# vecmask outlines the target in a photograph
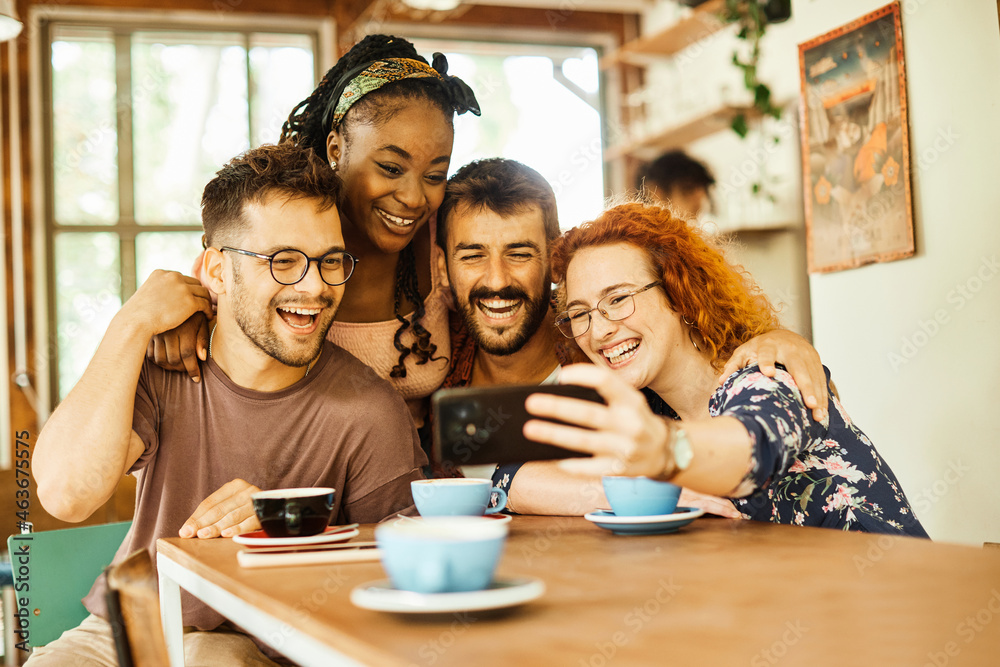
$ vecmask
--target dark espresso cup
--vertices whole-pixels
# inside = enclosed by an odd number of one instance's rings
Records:
[[[257,492],[251,496],[255,511],[263,529],[268,536],[276,538],[312,536],[323,532],[329,524],[333,508],[335,489],[327,487],[277,489]]]

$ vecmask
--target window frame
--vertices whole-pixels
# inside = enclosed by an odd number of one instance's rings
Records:
[[[58,225],[55,218],[54,165],[54,131],[51,46],[56,27],[93,28],[109,31],[114,39],[118,109],[133,108],[131,78],[131,34],[142,31],[189,33],[226,33],[242,35],[244,47],[248,49],[251,35],[257,33],[306,35],[312,42],[314,67],[313,80],[318,81],[332,60],[334,27],[332,19],[321,17],[249,14],[217,12],[76,9],[60,7],[35,7],[28,17],[31,34],[37,36],[33,67],[32,113],[42,120],[34,138],[35,228],[35,302],[36,359],[39,419],[43,422],[59,399],[59,356],[56,284],[54,273],[56,237],[58,233],[114,233],[118,235],[119,253],[120,296],[123,304],[136,290],[136,237],[143,232],[189,232],[198,230],[198,226],[179,224],[140,224],[135,221],[134,200],[134,165],[132,159],[132,114],[115,113],[118,143],[118,217],[115,224],[84,224]],[[252,120],[252,105],[248,105],[248,120]],[[127,100],[120,93],[128,90]]]
[[[518,26],[472,26],[455,24],[411,23],[388,21],[378,25],[379,32],[387,34],[401,34],[413,39],[510,44],[520,48],[525,45],[546,45],[591,48],[596,51],[600,60],[620,47],[616,34],[611,32],[571,30]],[[600,66],[600,94],[598,110],[601,118],[601,137],[604,150],[620,139],[626,129],[622,120],[623,86],[621,68]],[[605,196],[628,189],[625,168],[621,160],[609,160],[605,152],[603,168],[603,177]]]

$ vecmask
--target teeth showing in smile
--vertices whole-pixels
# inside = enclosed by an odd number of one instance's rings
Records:
[[[413,224],[416,220],[416,218],[410,219],[400,217],[392,215],[380,209],[376,209],[381,216],[388,221],[396,226],[403,227],[407,227]]]
[[[283,320],[293,328],[305,329],[310,327],[313,323],[314,317],[320,313],[322,309],[291,307],[279,307],[278,310]]]
[[[479,300],[479,307],[487,316],[495,318],[502,318],[511,316],[521,304],[520,300],[489,299],[489,300]]]
[[[635,339],[631,339],[611,348],[600,351],[612,365],[620,363],[634,356],[636,350],[639,345],[639,341]]]

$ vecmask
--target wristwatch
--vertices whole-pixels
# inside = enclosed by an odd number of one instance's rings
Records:
[[[693,451],[686,432],[683,428],[671,428],[671,438],[669,446],[672,463],[669,473],[665,475],[665,479],[671,479],[679,473],[689,468],[693,458]]]
[[[683,428],[679,428],[674,431],[673,448],[673,455],[675,466],[675,473],[683,471],[689,468],[693,458],[693,451],[685,430]]]

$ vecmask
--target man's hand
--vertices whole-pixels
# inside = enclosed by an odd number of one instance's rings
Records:
[[[678,507],[694,507],[702,509],[709,513],[727,518],[733,518],[738,519],[742,517],[741,513],[738,511],[730,500],[716,496],[699,493],[686,488],[682,488],[678,503]]]
[[[209,336],[209,319],[200,310],[183,322],[180,326],[156,335],[150,340],[146,354],[147,358],[166,370],[175,371],[186,371],[194,382],[200,381],[201,374],[199,362],[207,359]]]
[[[150,337],[177,327],[197,313],[202,313],[210,319],[213,315],[209,291],[195,279],[173,271],[155,270],[124,305],[117,317],[122,317],[124,321],[139,323],[149,332]]]
[[[261,526],[254,510],[251,498],[252,494],[258,492],[259,488],[241,479],[234,479],[206,498],[186,521],[178,533],[181,538],[196,537],[201,538],[230,537],[247,532],[259,530]]]
[[[814,420],[824,422],[827,417],[827,407],[829,399],[826,376],[818,353],[812,345],[802,337],[790,331],[778,329],[758,336],[736,349],[724,368],[719,379],[720,386],[733,373],[755,362],[765,376],[774,377],[776,373],[775,363],[781,363],[785,367],[800,390],[805,405],[812,409]]]

